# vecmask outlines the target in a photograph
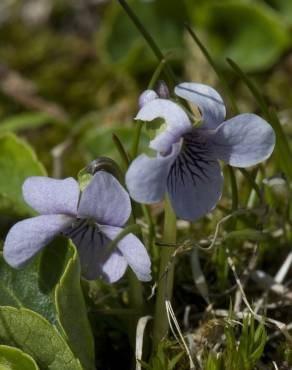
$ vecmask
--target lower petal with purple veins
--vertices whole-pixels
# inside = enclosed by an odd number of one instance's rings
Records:
[[[106,255],[107,247],[111,240],[95,226],[91,225],[85,220],[81,220],[78,225],[77,225],[65,234],[72,239],[78,251],[80,260],[82,276],[89,280],[94,280],[100,277],[111,283],[115,282],[121,278],[124,274],[128,265],[126,260],[118,250],[113,251],[109,256]]]
[[[171,202],[176,213],[182,219],[193,221],[203,216],[213,209],[220,199],[223,188],[223,176],[218,162],[212,158],[212,154],[209,150],[205,143],[195,136],[188,135],[185,139],[184,148],[172,166],[169,173],[167,181],[167,188]]]

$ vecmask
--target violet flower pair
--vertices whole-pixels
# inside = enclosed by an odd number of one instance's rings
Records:
[[[226,112],[222,98],[215,90],[206,85],[191,83],[183,83],[175,87],[176,95],[196,104],[203,116],[200,128],[194,128],[185,110],[176,103],[167,99],[161,99],[153,90],[146,90],[140,98],[140,110],[135,118],[144,121],[151,121],[158,117],[163,118],[165,122],[157,136],[150,143],[150,147],[156,151],[156,158],[151,158],[143,154],[139,156],[132,162],[126,175],[126,182],[131,198],[142,203],[154,203],[163,199],[164,193],[168,193],[176,214],[185,220],[196,220],[213,209],[221,197],[223,185],[223,176],[217,159],[223,160],[233,166],[241,167],[252,166],[268,158],[272,152],[275,144],[275,135],[270,125],[255,114],[242,114],[224,122]],[[150,270],[150,259],[144,246],[133,234],[129,234],[119,241],[116,248],[107,256],[107,246],[121,231],[130,215],[131,209],[130,199],[127,193],[113,176],[101,170],[95,174],[89,184],[81,194],[78,183],[72,178],[57,180],[44,177],[29,177],[23,185],[23,194],[25,201],[42,215],[16,223],[9,232],[4,245],[4,258],[12,267],[21,267],[30,260],[58,234],[62,233],[72,239],[79,253],[83,276],[88,279],[104,278],[110,282],[120,280],[129,264],[140,280],[147,281],[151,279]]]

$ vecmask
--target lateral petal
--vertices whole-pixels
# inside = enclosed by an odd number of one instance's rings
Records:
[[[222,123],[210,137],[210,144],[215,156],[219,159],[223,160],[233,166],[240,167],[246,167],[255,165],[267,159],[273,151],[275,144],[275,133],[271,126],[264,120],[260,117],[254,114],[240,114]]]
[[[64,215],[42,215],[18,222],[11,228],[7,235],[4,245],[3,254],[4,258],[9,265],[16,268],[22,267],[32,259],[37,253],[54,239],[54,237],[69,227],[75,219]]]

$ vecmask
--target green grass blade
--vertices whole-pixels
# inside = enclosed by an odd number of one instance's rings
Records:
[[[286,174],[290,181],[292,181],[292,168],[290,163],[292,156],[291,150],[284,132],[277,116],[274,110],[269,108],[264,98],[252,81],[249,78],[240,68],[236,63],[229,58],[227,58],[227,61],[232,68],[245,84],[255,98],[265,117],[274,129],[276,136],[276,142],[275,153],[276,159],[278,164],[282,170]]]

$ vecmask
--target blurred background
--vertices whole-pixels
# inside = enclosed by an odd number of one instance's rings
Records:
[[[35,147],[38,155],[50,172],[52,172],[52,157],[49,152],[56,144],[63,141],[71,130],[78,130],[74,144],[66,148],[63,176],[76,174],[76,170],[98,155],[110,155],[117,159],[117,154],[112,144],[110,132],[117,132],[127,147],[131,133],[132,119],[137,109],[137,99],[142,90],[146,88],[158,62],[149,47],[133,25],[117,1],[92,0],[0,0],[0,132],[8,130],[14,131],[23,136]],[[272,0],[202,1],[134,0],[129,2],[140,19],[169,59],[178,79],[200,82],[213,85],[224,95],[214,73],[184,27],[184,22],[189,23],[195,30],[217,63],[224,71],[242,111],[254,111],[253,100],[226,63],[225,58],[229,57],[235,60],[245,72],[251,73],[264,95],[279,110],[282,123],[290,130],[292,99],[292,55],[291,50],[292,2],[288,0]]]
[[[0,134],[14,132],[18,138],[6,136],[0,143],[0,232],[2,239],[11,225],[31,212],[22,200],[21,187],[25,177],[34,174],[44,174],[43,166],[37,163],[33,152],[17,139],[22,138],[31,145],[50,177],[76,176],[79,170],[98,156],[109,156],[122,164],[119,154],[112,141],[112,133],[116,133],[127,149],[131,148],[133,136],[133,118],[138,110],[137,101],[140,94],[146,88],[159,63],[117,0],[0,0]],[[194,81],[212,85],[223,95],[227,106],[227,115],[233,115],[228,97],[214,72],[184,26],[185,21],[193,28],[225,76],[241,111],[262,114],[254,98],[228,64],[225,58],[230,57],[251,77],[270,105],[276,108],[285,134],[291,144],[292,137],[292,0],[238,0],[234,1],[188,0],[128,0],[129,4],[167,57],[179,81]],[[259,268],[274,276],[291,248],[291,199],[287,192],[268,197],[270,225],[262,215],[243,216],[237,228],[253,229],[254,234],[230,237],[230,225],[226,227],[238,268],[242,272],[250,261],[251,248],[249,238],[265,240],[260,249]],[[133,358],[127,339],[127,327],[122,316],[96,314],[97,309],[118,311],[128,305],[124,281],[112,287],[100,282],[98,288],[92,293],[92,286],[87,287],[96,336],[98,369],[117,369],[122,361],[127,369]],[[206,327],[199,326],[205,319],[206,302],[194,284],[189,260],[191,256],[184,254],[177,266],[174,306],[179,319],[182,324],[186,307],[192,307],[191,327],[196,329],[194,337],[203,349],[208,330],[216,344],[217,337],[207,319]],[[206,275],[212,301],[218,307],[228,309],[234,280],[229,270],[224,249],[218,249],[211,256],[203,254],[202,269]],[[216,210],[211,216],[192,226],[180,221],[179,230],[182,240],[192,232],[197,240],[213,234],[217,221],[230,211],[231,199],[230,183],[226,181],[224,196]],[[268,311],[271,317],[287,322],[291,321],[291,300],[290,305]],[[246,205],[251,186],[237,173],[241,183],[239,204]],[[264,178],[280,172],[273,156],[263,167]],[[266,347],[266,364],[277,350],[277,343]],[[251,301],[255,300],[261,290],[252,283],[249,292]],[[261,232],[265,228],[272,235],[268,242]],[[157,226],[161,221],[159,211],[153,209],[154,217],[158,216]],[[141,143],[146,147],[148,139],[145,134]],[[280,175],[278,180],[287,184]],[[154,272],[157,261],[154,256]],[[289,355],[292,364],[292,354],[290,350]]]

